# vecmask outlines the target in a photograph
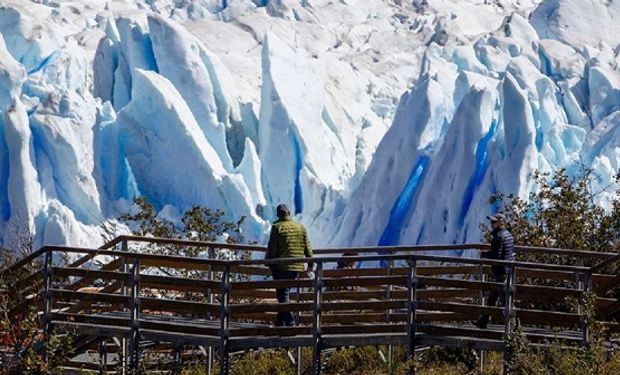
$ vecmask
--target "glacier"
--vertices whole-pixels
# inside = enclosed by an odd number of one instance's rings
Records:
[[[32,236],[35,248],[46,244],[97,247],[103,242],[100,224],[131,210],[133,197],[146,196],[165,217],[174,217],[194,205],[223,209],[231,221],[244,217],[243,236],[264,245],[277,203],[286,202],[298,220],[307,226],[315,247],[476,243],[482,238],[478,223],[493,210],[486,200],[497,191],[525,197],[534,189],[530,173],[565,168],[575,172],[582,164],[595,170],[595,191],[611,185],[620,168],[620,24],[620,3],[606,0],[214,0],[4,0],[0,6],[0,246],[16,250],[25,236]],[[598,203],[607,207],[613,197],[603,190]]]

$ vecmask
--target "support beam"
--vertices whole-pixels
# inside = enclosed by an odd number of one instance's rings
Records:
[[[321,336],[321,302],[323,282],[322,278],[323,268],[323,263],[318,261],[314,281],[314,300],[312,308],[313,312],[312,341],[312,375],[320,375],[322,365],[321,364],[321,351],[322,347]]]
[[[589,294],[591,290],[591,282],[592,272],[584,272],[584,281],[583,285],[581,301],[580,306],[582,307],[581,312],[582,315],[580,321],[581,328],[582,334],[582,342],[584,346],[587,346],[589,341],[589,334],[588,319],[592,319],[595,317],[587,315],[594,313],[586,305],[587,302],[588,304]]]
[[[103,375],[107,374],[107,339],[104,338],[99,344],[99,375]]]
[[[301,346],[297,348],[296,359],[296,367],[297,375],[302,375],[302,363],[303,361],[302,348]],[[301,287],[298,285],[296,289],[297,293],[296,294],[296,302],[299,303],[301,302]],[[295,315],[295,326],[299,326],[301,319],[300,320],[301,311],[297,311]]]
[[[214,354],[214,346],[207,346],[207,354],[206,375],[212,375],[213,368]],[[209,263],[207,273],[207,281],[214,281],[214,275],[213,266]],[[212,288],[207,288],[207,301],[209,304],[213,304],[214,300]],[[215,259],[215,250],[213,246],[208,246],[208,259]],[[208,312],[208,319],[210,320],[214,318],[211,312]]]
[[[416,292],[418,280],[416,274],[417,261],[415,259],[411,259],[407,262],[409,263],[407,278],[407,289],[408,293],[407,304],[407,351],[407,355],[406,359],[409,364],[408,374],[413,375],[416,373],[415,362],[416,332],[416,319],[417,297]]]
[[[127,375],[128,371],[128,347],[127,338],[124,334],[121,339],[121,352],[119,355],[119,360],[121,364],[121,375]],[[123,273],[129,273],[129,266],[126,258],[123,254],[121,257],[121,268]],[[123,296],[128,296],[130,293],[129,287],[127,286],[125,281],[122,281],[122,288],[121,288]],[[128,252],[128,244],[126,240],[121,241],[121,250],[124,254]],[[122,309],[127,309],[124,305]]]
[[[52,257],[52,251],[48,249],[45,253],[44,264],[44,281],[43,304],[44,302],[42,319],[43,327],[43,332],[44,342],[48,341],[51,330],[52,293],[52,280],[53,276]],[[48,361],[47,350],[44,348],[43,355],[43,360],[47,365]]]
[[[393,375],[393,346],[388,344],[387,366],[388,364],[388,375]],[[392,295],[393,285],[389,284],[386,289],[386,300],[389,301],[392,299]],[[392,276],[393,272],[391,271],[394,266],[394,261],[389,259],[387,271],[387,276]],[[390,323],[393,310],[389,309],[386,314],[386,323]]]
[[[486,351],[484,350],[479,350],[479,368],[482,373],[484,371],[486,356]],[[479,281],[484,283],[488,280],[484,271],[484,265],[479,265],[478,267],[479,277]],[[485,306],[486,304],[486,300],[485,295],[483,290],[480,290],[479,295],[480,300],[480,304],[481,306]]]
[[[230,265],[227,265],[222,273],[220,299],[221,297],[220,312],[220,375],[228,375],[230,370],[230,356],[229,354],[230,346],[229,316],[230,312],[229,308],[230,286]]]
[[[513,264],[508,267],[508,271],[504,288],[504,305],[503,314],[505,327],[504,336],[504,362],[503,371],[504,375],[510,375],[510,369],[508,365],[509,361],[507,360],[508,352],[508,340],[513,331],[512,322],[514,315],[514,286],[515,269]]]
[[[43,294],[44,308],[42,320],[43,320],[43,334],[46,341],[50,333],[51,323],[52,297],[52,291],[51,293],[52,285],[53,272],[52,261],[52,251],[48,249],[45,253],[44,264],[44,285],[45,289]]]
[[[140,331],[139,322],[140,302],[140,298],[139,294],[140,290],[140,258],[135,256],[131,273],[132,274],[130,292],[130,321],[131,329],[130,346],[130,365],[132,374],[139,374],[140,352]]]

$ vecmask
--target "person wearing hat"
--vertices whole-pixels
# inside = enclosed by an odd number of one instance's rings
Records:
[[[265,259],[288,258],[295,258],[312,257],[313,255],[311,244],[305,227],[301,224],[292,221],[288,207],[284,204],[279,204],[276,209],[277,220],[273,223],[269,239],[267,251]],[[274,280],[289,279],[296,279],[300,273],[304,272],[304,263],[291,263],[293,264],[273,265],[269,266]],[[281,326],[290,326],[294,325],[294,318],[291,311],[278,312],[276,325]],[[290,292],[290,288],[277,288],[276,292],[278,303],[286,303],[290,302],[289,296]],[[313,267],[309,264],[308,271],[311,272]]]
[[[481,258],[511,261],[515,260],[514,247],[514,240],[512,234],[505,228],[506,220],[505,215],[501,214],[486,216],[490,222],[492,227],[492,233],[491,248],[489,252],[481,253]],[[504,283],[508,272],[507,268],[503,266],[492,266],[493,281]],[[500,299],[505,303],[505,296],[502,288],[502,292],[495,290],[490,292],[488,300],[488,306],[495,306]],[[471,322],[479,328],[486,328],[490,319],[490,315],[481,315],[477,321]]]

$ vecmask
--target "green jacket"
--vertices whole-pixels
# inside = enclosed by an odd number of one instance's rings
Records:
[[[305,227],[298,223],[293,222],[289,216],[276,221],[272,226],[266,255],[265,259],[282,258],[291,258],[296,257],[300,258],[313,256],[312,248]],[[304,272],[304,263],[295,263],[286,265],[270,267],[282,271],[291,271]]]

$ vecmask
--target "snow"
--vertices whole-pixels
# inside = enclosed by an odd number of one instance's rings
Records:
[[[576,50],[583,50],[586,46],[598,48],[600,43],[605,43],[615,48],[619,44],[618,36],[620,32],[620,24],[617,19],[620,15],[620,3],[607,0],[603,1],[595,0],[543,0],[531,16],[531,22],[541,38],[550,39],[555,39],[573,46]]]
[[[595,170],[595,190],[610,186],[620,167],[620,45],[619,2],[592,0],[346,0],[189,0],[96,0],[47,2],[20,0],[5,0],[0,8],[0,246],[12,247],[19,231],[32,231],[37,244],[66,244],[95,247],[101,243],[99,223],[128,211],[135,196],[146,195],[163,216],[176,220],[182,211],[196,204],[224,210],[232,222],[245,215],[244,237],[265,244],[275,205],[284,201],[307,227],[315,247],[478,242],[481,236],[478,224],[492,209],[486,200],[494,192],[514,193],[524,198],[532,191],[531,171],[575,167],[581,163]],[[604,190],[598,203],[608,208],[613,196]]]

